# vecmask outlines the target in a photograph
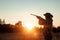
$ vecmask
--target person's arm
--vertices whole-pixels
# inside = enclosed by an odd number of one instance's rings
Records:
[[[45,18],[44,20],[42,17],[38,16],[36,16],[38,20],[39,25],[43,25],[46,24]]]

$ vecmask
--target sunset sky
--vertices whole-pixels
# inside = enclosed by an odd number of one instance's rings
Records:
[[[44,18],[44,15],[43,14],[47,13],[45,12],[49,12],[54,16],[53,19],[53,25],[55,26],[59,26],[60,24],[60,0],[0,0],[0,17],[1,19],[5,19],[7,24],[8,23],[14,24],[20,20],[24,23],[22,24],[29,23],[34,23],[32,24],[37,25],[38,24],[38,20],[36,19],[37,18],[29,14],[35,14],[40,16]]]

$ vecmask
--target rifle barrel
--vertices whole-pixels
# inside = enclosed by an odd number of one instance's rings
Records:
[[[38,15],[32,14],[30,15],[36,16]]]

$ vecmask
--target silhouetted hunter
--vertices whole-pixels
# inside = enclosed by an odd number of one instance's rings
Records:
[[[44,20],[42,17],[32,14],[32,15],[36,16],[39,22],[39,25],[43,25],[44,27],[43,31],[44,29],[43,33],[45,38],[45,40],[52,40],[52,28],[53,24],[52,21],[53,23],[52,17],[54,16],[49,13],[46,13],[44,14],[45,18]]]

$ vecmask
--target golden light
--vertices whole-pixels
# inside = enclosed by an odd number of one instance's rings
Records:
[[[35,25],[31,23],[27,23],[25,24],[27,29],[30,30],[32,30],[34,26]]]

